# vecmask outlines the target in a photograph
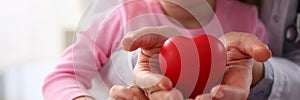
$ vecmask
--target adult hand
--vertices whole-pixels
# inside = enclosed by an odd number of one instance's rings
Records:
[[[250,85],[253,84],[257,83],[257,81],[259,81],[263,74],[262,70],[262,64],[258,62],[263,62],[267,60],[271,57],[271,52],[266,45],[259,40],[255,35],[246,33],[236,32],[232,32],[226,34],[222,37],[220,39],[223,43],[225,46],[227,53],[227,60],[226,71],[221,85],[216,86],[212,89],[210,93],[206,94],[203,94],[196,97],[196,100],[209,100],[213,99],[222,100],[246,100],[249,94],[250,90]],[[259,75],[252,75],[253,73],[257,74],[261,74]],[[256,72],[251,72],[254,70]]]

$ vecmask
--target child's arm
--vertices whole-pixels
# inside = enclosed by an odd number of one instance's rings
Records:
[[[85,96],[92,97],[87,91],[92,88],[91,81],[95,76],[99,76],[99,71],[110,55],[110,53],[117,47],[112,47],[112,44],[117,41],[116,36],[118,29],[119,20],[112,22],[113,21],[108,21],[110,25],[103,25],[104,24],[97,20],[85,31],[82,31],[76,34],[77,35],[76,42],[64,52],[61,60],[58,64],[53,72],[48,75],[44,82],[43,87],[43,93],[45,100],[72,100],[79,97]],[[110,18],[116,20],[116,17],[112,17]],[[111,25],[116,27],[109,27]]]
[[[43,92],[45,100],[71,100],[77,97],[82,96],[87,96],[92,97],[86,91],[91,88],[91,82],[92,78],[98,74],[98,71],[101,66],[96,64],[98,62],[97,61],[94,56],[93,51],[94,51],[93,46],[94,43],[89,42],[89,40],[83,37],[80,37],[80,40],[72,46],[67,49],[64,53],[61,60],[58,64],[53,72],[48,75],[44,82],[43,88]]]

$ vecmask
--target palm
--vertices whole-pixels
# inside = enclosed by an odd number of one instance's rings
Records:
[[[244,33],[232,32],[234,33],[228,33],[226,34],[222,37],[220,39],[223,43],[225,45],[227,56],[227,60],[226,71],[224,75],[224,77],[222,81],[222,84],[217,86],[212,89],[211,93],[198,96],[197,99],[201,99],[205,98],[212,99],[212,98],[224,100],[246,100],[250,91],[250,87],[252,80],[252,69],[255,61],[261,62],[266,61],[269,57],[270,59],[271,54],[270,50],[261,42],[256,37],[256,36],[250,34]]]
[[[172,89],[172,82],[165,76],[161,75],[160,70],[158,64],[158,56],[160,49],[160,48],[167,39],[172,36],[178,35],[179,32],[172,28],[166,27],[153,27],[151,28],[146,28],[130,33],[128,33],[126,37],[122,40],[123,49],[130,51],[136,50],[137,48],[141,48],[138,58],[137,63],[133,71],[133,83],[144,91],[150,99],[162,99],[160,98],[169,99],[175,98],[177,99],[182,98],[182,97],[181,93],[176,89]]]

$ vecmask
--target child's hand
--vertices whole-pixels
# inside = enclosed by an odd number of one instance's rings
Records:
[[[218,100],[246,100],[249,94],[250,90],[250,85],[253,84],[257,83],[259,81],[263,74],[262,64],[258,62],[262,62],[267,60],[271,57],[271,53],[267,46],[263,43],[254,35],[245,33],[233,32],[234,33],[229,33],[220,38],[224,44],[227,51],[227,70],[224,76],[222,83],[222,85],[219,85],[213,88],[209,94],[204,94],[197,97],[198,100],[209,99],[209,100],[213,98],[213,97]],[[253,76],[252,75],[252,74],[258,74]]]
[[[126,87],[118,85],[114,85],[111,89],[110,92],[110,96],[108,100],[148,100],[146,96],[143,91],[138,88],[139,87],[133,86]]]
[[[137,86],[142,89],[149,98],[149,99],[153,100],[162,99],[173,99],[171,98],[178,100],[183,99],[181,92],[176,89],[173,89],[171,80],[170,79],[162,75],[161,75],[158,64],[158,56],[160,49],[163,44],[169,37],[173,36],[178,35],[179,32],[172,28],[168,27],[147,27],[136,31],[128,33],[124,38],[122,42],[123,49],[130,51],[137,50],[135,49],[141,48],[140,54],[139,54],[137,63],[133,71],[133,84]]]
[[[155,92],[149,96],[149,99],[146,95],[142,90],[135,86],[131,86],[127,87],[118,85],[115,85],[111,88],[110,93],[110,98],[109,96],[108,100],[146,100],[150,99],[151,100],[155,100],[162,99],[164,97],[168,96],[170,94],[176,94],[181,93],[177,90],[176,89],[165,91]],[[170,98],[168,99],[174,100],[172,99],[176,98],[176,100],[177,100],[178,96],[173,96],[175,97]],[[180,96],[182,94],[178,95]],[[175,93],[176,92],[178,93]]]

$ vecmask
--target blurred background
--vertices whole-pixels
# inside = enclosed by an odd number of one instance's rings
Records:
[[[48,73],[54,69],[54,66],[59,59],[60,55],[65,48],[73,42],[73,36],[81,17],[88,6],[91,0],[0,0],[0,66],[0,100],[43,100],[41,89],[42,84],[45,77]]]

